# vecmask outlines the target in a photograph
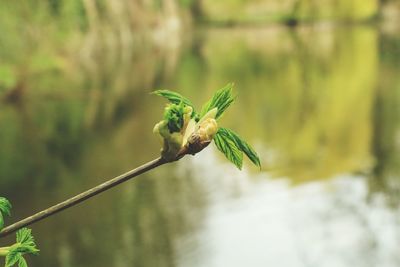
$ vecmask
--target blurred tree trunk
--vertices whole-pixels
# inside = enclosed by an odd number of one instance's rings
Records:
[[[95,31],[97,30],[98,20],[98,14],[96,4],[94,1],[95,0],[83,0],[83,2],[87,18],[89,24],[89,28],[91,31]]]

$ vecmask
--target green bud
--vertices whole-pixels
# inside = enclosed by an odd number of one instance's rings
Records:
[[[218,108],[214,108],[209,111],[199,120],[198,124],[200,124],[204,121],[210,118],[215,119],[216,116],[218,112]]]
[[[199,129],[197,130],[200,137],[201,142],[206,142],[211,141],[218,130],[218,125],[215,119],[211,118],[208,118],[204,120],[199,124]]]
[[[163,147],[161,151],[161,153],[162,157],[168,160],[172,160],[175,159],[181,148],[183,140],[183,135],[179,132],[170,132],[169,126],[166,120],[163,120],[156,124],[153,130],[153,132],[160,135],[163,139]]]

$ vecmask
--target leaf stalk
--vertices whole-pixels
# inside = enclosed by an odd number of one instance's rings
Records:
[[[4,257],[9,253],[10,247],[0,247],[0,257]]]

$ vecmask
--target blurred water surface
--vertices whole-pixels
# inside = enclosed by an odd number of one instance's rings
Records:
[[[242,172],[238,171],[212,146],[197,156],[157,169],[74,208],[37,224],[32,227],[41,250],[41,256],[28,258],[32,266],[97,266],[161,266],[316,266],[320,267],[365,266],[391,267],[400,265],[400,205],[400,75],[400,36],[398,32],[367,25],[339,26],[322,24],[292,28],[278,26],[228,29],[222,28],[200,29],[180,43],[163,47],[144,45],[115,60],[114,51],[104,51],[89,64],[31,74],[25,79],[21,79],[13,89],[2,93],[0,108],[0,193],[13,202],[13,221],[22,218],[158,156],[159,140],[151,134],[152,126],[161,118],[164,101],[148,93],[155,88],[166,88],[179,91],[200,106],[216,89],[231,81],[235,82],[238,99],[220,123],[240,133],[260,151],[263,167],[261,172],[247,164]]]

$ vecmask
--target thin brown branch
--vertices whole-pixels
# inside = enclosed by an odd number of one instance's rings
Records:
[[[8,235],[22,228],[44,219],[68,208],[76,205],[100,193],[109,189],[134,177],[144,173],[161,165],[162,165],[168,162],[161,157],[144,164],[139,167],[107,181],[84,192],[53,206],[15,223],[5,228],[0,231],[0,238]]]

